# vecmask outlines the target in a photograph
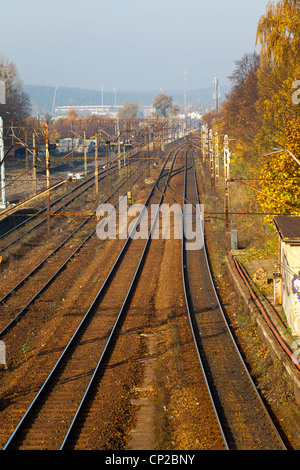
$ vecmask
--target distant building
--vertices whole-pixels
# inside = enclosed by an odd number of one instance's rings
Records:
[[[57,140],[57,153],[61,154],[73,151],[75,152],[82,153],[84,150],[84,143],[82,139],[77,138],[71,139],[73,138],[66,138],[62,139]],[[95,147],[95,140],[89,139],[86,142],[86,144],[87,152],[91,152]]]
[[[191,119],[201,120],[202,119],[202,115],[199,113],[194,111],[189,113],[188,114],[187,116]]]
[[[279,235],[279,243],[282,283],[282,305],[284,309],[289,327],[291,328],[292,334],[300,336],[300,217],[286,216],[278,216],[273,219],[273,221]]]
[[[69,113],[67,112],[74,109],[78,114],[83,116],[91,114],[92,115],[100,115],[107,116],[113,114],[115,114],[117,109],[121,108],[124,106],[116,105],[118,106],[102,105],[91,105],[89,106],[59,106],[55,107],[55,114],[58,116],[65,116]]]

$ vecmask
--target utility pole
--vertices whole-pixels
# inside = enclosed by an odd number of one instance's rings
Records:
[[[6,209],[7,205],[6,196],[5,185],[5,181],[4,152],[3,128],[3,120],[1,116],[0,117],[0,153],[1,173],[1,207]]]
[[[118,171],[120,175],[121,167],[121,163],[120,140],[119,122],[119,119],[117,116],[117,131],[118,147]]]
[[[205,160],[205,134],[204,125],[202,125],[201,128],[200,137],[201,141],[202,157],[203,163]]]
[[[87,175],[87,153],[86,136],[86,132],[85,130],[83,131],[84,137],[84,164],[85,178]]]
[[[123,154],[124,156],[123,161],[123,165],[125,168],[126,162],[126,126],[124,123],[124,131],[123,129],[124,135],[124,141]]]
[[[219,180],[219,139],[218,132],[215,132],[215,170],[215,185],[218,186]]]
[[[27,145],[28,147],[27,142],[27,131],[26,129],[24,130],[25,134],[25,154],[26,168],[26,172],[28,172],[28,152]]]
[[[54,114],[55,106],[55,102],[57,90],[58,87],[56,85],[53,99],[52,108],[52,115]]]
[[[210,170],[211,186],[214,186],[214,158],[213,139],[213,132],[211,128],[209,131],[209,146],[210,164]]]
[[[213,82],[214,80],[215,91],[213,95],[215,106],[215,108],[219,114],[219,102],[220,98],[219,85],[219,78],[215,77],[214,78]]]
[[[107,191],[109,191],[110,185],[110,172],[111,162],[110,145],[110,140],[107,140],[106,143],[106,177]]]
[[[33,194],[36,195],[37,193],[37,186],[36,169],[36,163],[37,155],[35,141],[35,132],[34,130],[32,138],[33,140]]]
[[[109,159],[109,173],[110,175],[111,165],[111,141],[109,141],[108,146],[109,151],[108,155]]]
[[[205,163],[207,159],[208,149],[209,151],[208,144],[208,139],[209,141],[208,133],[208,129],[207,125],[203,125],[202,128],[202,135],[203,139],[202,143],[203,147],[203,160]]]
[[[73,132],[73,121],[71,121],[71,134],[72,150],[72,169],[74,166],[74,147]]]
[[[99,190],[98,185],[98,136],[96,133],[95,138],[95,191],[97,195]]]
[[[228,139],[228,135],[224,135],[224,168],[225,190],[225,202],[224,200],[225,208],[225,224],[227,230],[229,227],[229,220],[230,200],[229,179],[229,173],[230,157]]]

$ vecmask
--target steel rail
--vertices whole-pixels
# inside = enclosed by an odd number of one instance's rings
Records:
[[[157,210],[152,222],[152,225],[137,267],[119,313],[101,355],[88,386],[74,417],[62,444],[59,450],[64,450],[67,446],[72,432],[78,420],[83,407],[93,386],[102,364],[104,360],[109,346],[116,331],[121,318],[124,313],[127,306],[133,289],[136,284],[141,267],[144,261],[147,250],[148,249],[152,234],[158,219],[159,213],[159,208],[162,203],[169,178],[177,155],[179,151],[176,152],[171,168],[167,177]],[[158,181],[167,175],[164,174],[159,176],[155,184],[157,188]],[[133,228],[135,229],[138,224]]]
[[[198,343],[193,324],[190,303],[187,293],[187,274],[185,258],[185,247],[184,224],[184,219],[182,219],[182,232],[181,255],[181,262],[182,278],[185,301],[190,325],[194,343],[195,347],[200,366],[209,396],[216,418],[219,428],[226,450],[230,450],[221,424],[221,423],[211,391],[201,356]],[[184,171],[184,188],[183,195],[178,193],[170,187],[169,181],[168,184],[169,189],[175,196],[182,197],[183,203],[188,202],[196,208],[193,203],[188,200],[186,196],[186,175],[188,170],[193,168],[193,165],[187,166],[187,155],[190,149],[189,147],[186,152],[186,161],[184,165],[179,169],[173,173],[172,177],[181,172]],[[181,207],[175,199],[169,196],[168,196],[171,200],[181,208]],[[184,212],[182,212],[183,216],[184,218]]]
[[[186,304],[193,337],[202,371],[205,379],[206,384],[222,435],[226,449],[231,450],[225,436],[224,430],[222,428],[221,420],[218,415],[216,406],[214,402],[207,377],[198,344],[197,338],[192,319],[189,299],[187,293],[186,282],[187,273],[185,259],[184,233],[182,233],[182,275]],[[260,396],[240,354],[234,339],[231,335],[234,343],[247,374],[251,381],[255,391],[263,408],[267,414],[268,419],[272,427],[276,434],[279,441],[282,446],[282,449],[286,449],[285,445],[282,440],[274,423],[265,407],[265,406]],[[188,170],[193,169],[193,172],[198,203],[199,203],[199,197],[197,184],[197,180],[195,172],[194,165],[187,166],[186,162],[185,169],[185,177],[184,184],[185,188],[184,191],[183,202],[187,202],[193,206],[196,211],[197,209],[195,204],[186,197],[186,174]],[[218,301],[219,307],[220,304],[213,280],[207,254],[207,250],[204,239],[203,239],[207,265],[212,285],[214,289],[214,293]],[[171,192],[178,197],[183,197],[181,195],[172,189],[168,182],[168,186]],[[222,309],[221,310],[229,332],[231,334],[231,333]],[[168,196],[174,203],[178,204],[174,198]]]
[[[145,203],[144,208],[140,213],[133,226],[114,264],[95,297],[80,323],[55,365],[28,408],[7,442],[3,448],[3,450],[8,450],[12,447],[14,440],[16,440],[21,431],[22,427],[33,411],[35,406],[37,405],[46,391],[51,385],[55,379],[56,374],[59,373],[59,368],[63,363],[75,342],[84,328],[95,308],[98,304],[101,297],[105,292],[111,282],[117,271],[117,269],[123,258],[132,240],[132,236],[140,222],[143,215],[143,212],[148,204],[154,192],[157,183],[154,183]],[[170,153],[160,173],[159,178],[167,176],[167,173],[163,173],[166,165],[173,152],[180,151],[174,148]],[[113,331],[116,331],[116,325],[119,321],[120,315],[118,315]],[[108,342],[105,347],[105,351],[107,352]],[[125,300],[129,298],[128,292]],[[71,424],[72,428],[74,423],[74,419]],[[131,283],[130,289],[131,291],[133,283]],[[112,331],[109,337],[111,339],[112,335]],[[123,306],[121,310],[125,310]],[[77,412],[75,416],[79,416]],[[139,262],[139,267],[142,265]],[[93,373],[93,378],[96,376]]]
[[[2,252],[18,241],[23,237],[47,221],[47,217],[46,217],[29,229],[20,235],[20,236],[13,240],[5,246],[0,249],[0,253]],[[60,207],[53,212],[53,214],[58,213],[61,209],[66,207],[74,201],[78,197],[91,188],[95,184],[93,181],[90,185],[85,188],[78,194],[74,195],[71,199],[67,201]],[[51,204],[51,206],[55,205],[59,202],[65,197],[74,192],[79,188],[91,180],[87,180],[77,186],[67,193],[63,195]],[[23,222],[27,223],[31,218],[35,218],[38,215],[43,213],[43,212],[48,209],[44,208],[36,214]],[[99,181],[106,178],[106,175],[101,177]],[[17,225],[14,230],[20,227]],[[101,175],[106,173],[102,172]],[[92,181],[95,178],[91,178]]]
[[[50,207],[52,207],[64,198],[88,182],[93,181],[93,183],[85,190],[87,190],[95,184],[94,180],[96,179],[94,175],[84,181],[68,192],[61,196],[50,204]],[[31,220],[44,213],[48,208],[43,208],[35,214],[30,216],[25,220],[0,236],[0,240]],[[31,232],[35,228],[37,228],[40,224],[44,223],[47,219],[45,218],[37,224],[27,231],[25,232],[19,237],[4,247],[0,249],[0,253],[6,249],[25,235]],[[104,175],[103,177],[98,180],[99,182],[107,177],[107,170],[105,169],[99,172],[99,176]],[[115,170],[118,168],[118,164],[115,164],[116,159],[112,163],[111,170]],[[75,198],[66,203],[65,205],[61,206],[59,210],[55,211],[52,215],[56,213],[75,199]],[[132,155],[130,162],[135,162],[139,160]],[[84,191],[78,195],[76,197],[82,194]],[[23,204],[27,204],[25,200]],[[22,217],[22,214],[19,215]]]
[[[0,337],[1,337],[10,330],[13,326],[23,315],[28,308],[51,284],[57,277],[65,268],[69,262],[81,249],[96,232],[96,228],[95,227],[69,256],[50,278],[44,284],[38,291],[27,303],[15,316],[0,332]],[[7,298],[14,290],[20,287],[29,277],[40,269],[44,263],[70,239],[77,231],[93,217],[93,213],[76,229],[51,253],[35,268],[22,280],[10,291],[3,297],[0,301],[1,302]],[[127,180],[126,180],[103,202],[105,203],[125,184]],[[137,181],[138,176],[131,185],[131,186]],[[119,201],[113,206],[115,207],[118,205]],[[123,195],[127,194],[125,192]]]
[[[15,230],[16,230],[20,227],[25,224],[33,218],[34,218],[43,213],[47,210],[47,207],[44,207],[44,208],[37,212],[36,214],[32,215],[22,222],[11,229],[0,235],[0,240]],[[63,195],[61,196],[50,204],[50,207],[52,207],[62,199],[78,189],[79,188],[89,182],[95,180],[95,178],[94,173],[93,175],[84,180],[84,181]],[[112,163],[111,169],[115,169],[119,166],[118,165],[113,163],[115,163],[115,159]],[[99,172],[99,176],[106,174],[106,170]],[[34,197],[38,197],[44,195],[47,191],[48,190],[44,190],[42,194],[36,196]],[[31,197],[30,199],[23,202],[22,205],[24,205],[28,202],[30,202]],[[6,214],[2,214],[2,220],[4,220]],[[10,210],[11,211],[16,210],[19,208],[15,208]],[[20,214],[19,217],[22,217],[22,214]],[[102,178],[98,181],[100,181],[104,178]],[[50,188],[50,190],[52,189],[54,188]],[[93,184],[89,185],[92,186]]]
[[[186,256],[185,243],[186,241],[184,233],[184,222],[183,220],[182,229],[181,258],[182,270],[182,277],[185,300],[187,310],[191,329],[196,350],[199,362],[203,375],[207,389],[211,402],[224,443],[227,451],[229,447],[221,422],[213,397],[207,377],[206,371],[203,363],[195,330],[192,317],[190,301],[187,290],[187,278],[188,276],[186,264]],[[186,159],[184,174],[184,183],[183,204],[188,201],[187,197],[187,173],[188,169],[187,164],[187,154]],[[192,165],[190,168],[194,168]]]
[[[210,281],[214,294],[216,300],[225,325],[226,326],[226,330],[229,334],[233,345],[242,366],[246,374],[250,384],[260,404],[261,409],[270,425],[270,426],[274,433],[274,437],[276,437],[279,445],[280,445],[282,450],[286,450],[286,447],[271,417],[256,387],[245,363],[231,331],[217,292],[214,283],[208,258],[208,256],[204,233],[203,234],[203,246],[204,254],[206,262],[207,270],[209,275]],[[199,196],[197,180],[194,164],[193,165],[193,175],[195,187],[197,204],[200,204],[200,200]]]
[[[0,235],[0,239],[1,239],[8,235],[15,230],[16,230],[28,222],[32,219],[44,213],[47,209],[47,207],[44,207],[35,214],[30,216],[19,224],[15,226],[11,229]],[[88,178],[88,179],[81,183],[77,186],[58,198],[58,199],[54,201],[50,204],[50,208],[51,207],[70,194],[75,191],[83,185],[93,180],[95,178],[93,177]],[[22,217],[22,214],[20,214],[20,217]],[[3,251],[3,249],[0,250]]]
[[[22,286],[27,279],[38,271],[50,257],[51,257],[61,248],[86,224],[96,215],[96,210],[90,214],[86,216],[88,217],[77,227],[49,254],[34,268],[20,281],[9,291],[0,299],[0,304],[6,300],[12,293]],[[137,170],[137,169],[117,187],[103,203],[107,203],[115,194],[128,180]],[[138,178],[136,178],[130,187],[136,182]],[[95,232],[95,229],[92,231]]]
[[[88,182],[93,181],[90,185],[78,194],[77,194],[72,198],[61,206],[61,207],[54,211],[51,215],[59,214],[60,211],[71,203],[78,197],[95,185],[94,176],[93,176],[81,183],[77,186],[51,203],[49,207],[52,207],[62,200],[64,198],[73,192],[77,191],[77,189],[84,185]],[[47,221],[47,218],[45,218],[39,222],[28,230],[23,233],[18,237],[8,244],[0,249],[0,253],[11,246],[16,242],[39,226]],[[36,214],[32,215],[24,221],[0,237],[0,239],[17,229],[24,224],[25,224],[33,218],[35,218],[39,215],[43,214],[48,208],[44,208],[37,212]],[[104,171],[100,172],[98,176],[105,175],[98,179],[99,182],[107,178],[107,173],[105,169]],[[118,164],[114,165],[112,163],[111,170],[115,170],[118,168]],[[133,158],[131,160],[133,163],[137,161],[137,159]]]

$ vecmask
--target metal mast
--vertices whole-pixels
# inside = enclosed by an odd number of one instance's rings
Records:
[[[186,87],[187,77],[187,71],[184,71],[184,114],[186,114],[187,106],[187,91]]]
[[[219,85],[219,79],[218,77],[214,77],[214,80],[213,80],[215,88],[215,91],[213,95],[215,105],[215,109],[219,112],[219,102],[220,98]]]

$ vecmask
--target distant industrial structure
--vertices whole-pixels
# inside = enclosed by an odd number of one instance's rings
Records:
[[[63,117],[67,116],[70,110],[75,110],[79,116],[84,116],[88,115],[105,116],[116,117],[118,110],[123,108],[123,105],[76,105],[70,106],[55,106],[54,111],[55,116],[59,117]],[[155,111],[154,106],[145,106],[141,105],[139,108],[140,115],[146,118],[150,118]]]
[[[219,79],[218,77],[214,77],[213,81],[215,90],[213,94],[214,103],[214,107],[217,112],[219,112],[220,100],[221,94],[220,96]]]

